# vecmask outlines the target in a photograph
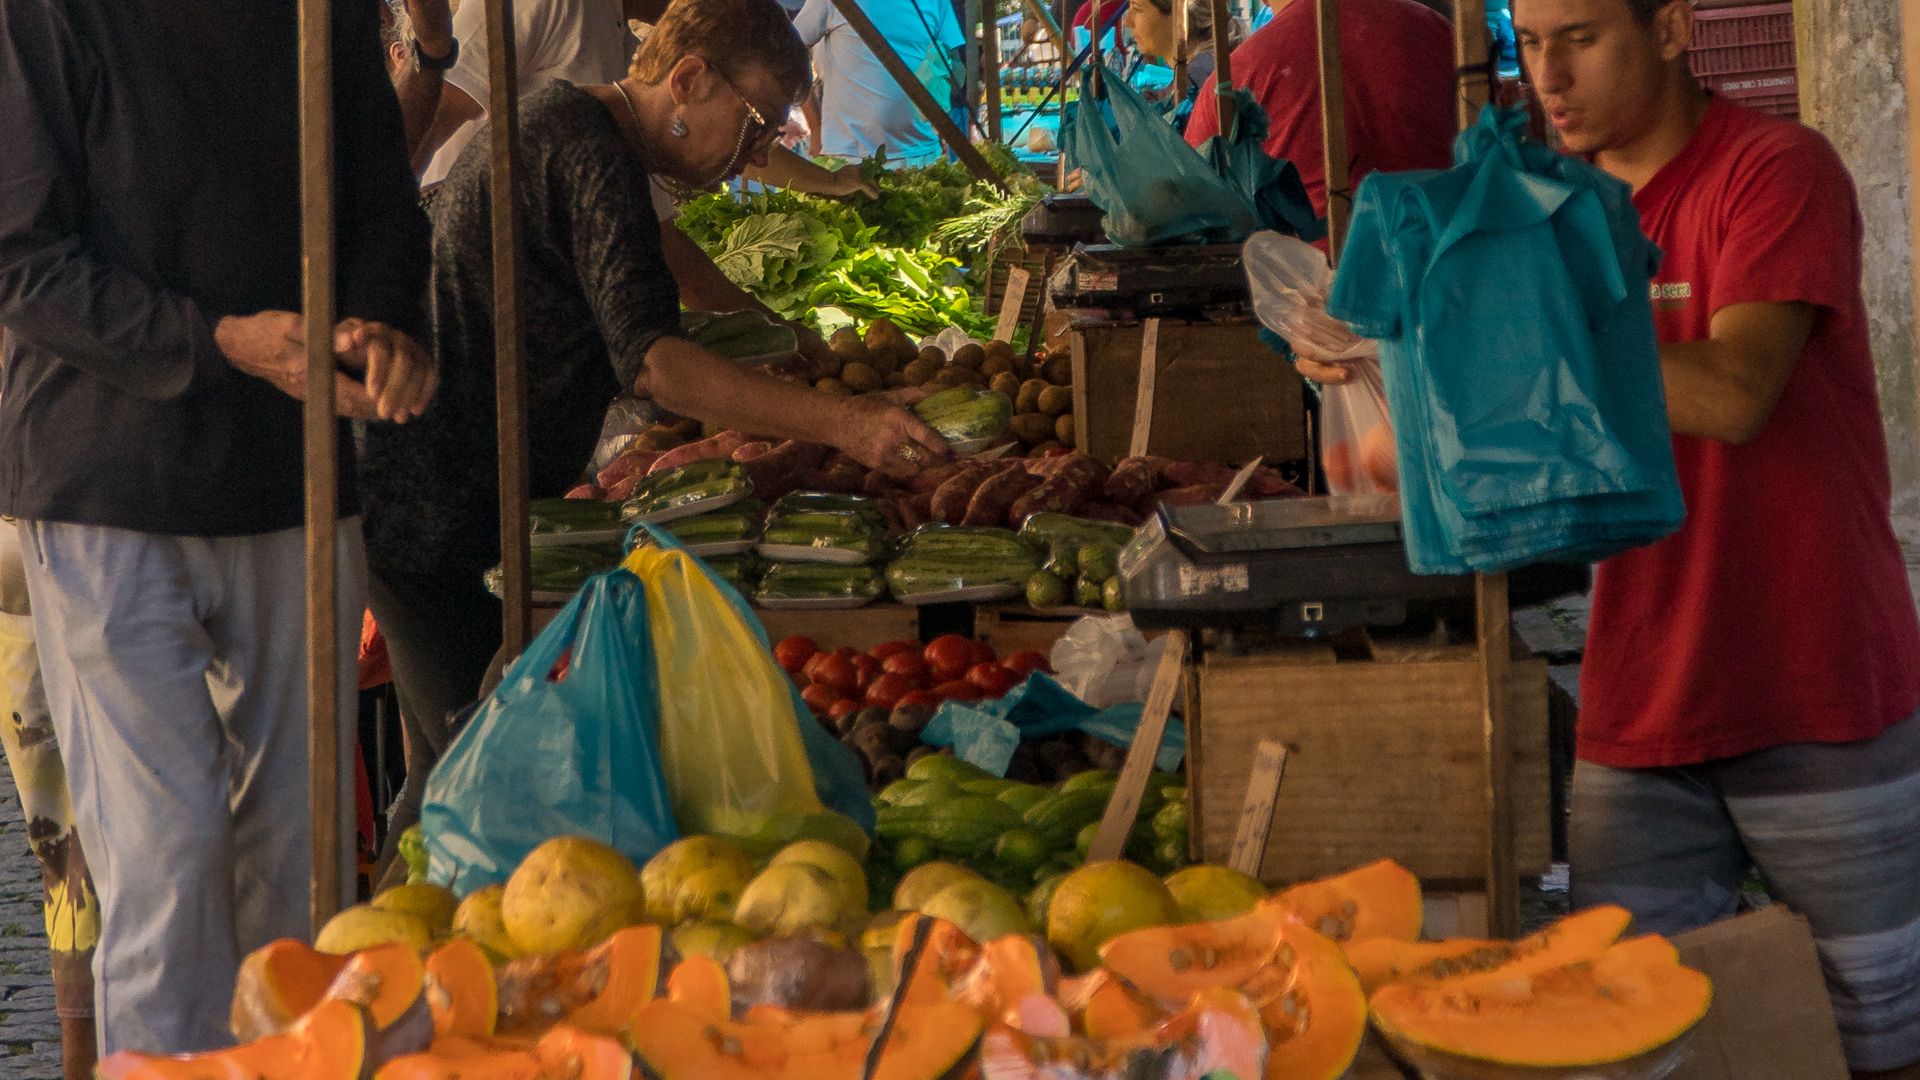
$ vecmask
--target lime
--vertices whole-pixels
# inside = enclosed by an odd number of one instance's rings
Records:
[[[1118,574],[1116,553],[1113,549],[1105,545],[1094,543],[1080,545],[1076,554],[1079,573],[1083,576],[1104,581]]]
[[[1044,878],[1026,895],[1025,908],[1029,920],[1036,928],[1044,928],[1047,924],[1049,904],[1056,889],[1067,877],[1069,872],[1062,870]]]
[[[1107,578],[1101,590],[1101,598],[1104,609],[1110,612],[1117,613],[1126,611],[1126,603],[1121,580],[1118,576]]]
[[[1076,837],[1074,851],[1079,860],[1084,863],[1087,859],[1091,846],[1099,829],[1100,822],[1097,820],[1090,822],[1079,831]]]
[[[924,836],[908,836],[899,840],[893,845],[891,855],[891,864],[897,871],[904,872],[935,858],[936,850],[932,842]]]
[[[1036,608],[1051,608],[1064,604],[1067,598],[1068,588],[1066,580],[1059,575],[1043,570],[1034,572],[1029,578],[1026,587],[1026,596],[1029,604]]]
[[[1079,573],[1078,562],[1075,549],[1068,544],[1060,544],[1052,548],[1044,569],[1063,578],[1072,578]]]
[[[1074,595],[1074,605],[1085,608],[1102,608],[1104,601],[1104,580],[1081,576],[1075,580]]]
[[[993,853],[995,860],[1009,871],[1025,878],[1049,859],[1052,852],[1044,838],[1031,829],[1025,827],[1012,829],[1002,834],[994,846]]]
[[[1182,790],[1178,795],[1170,795],[1169,800],[1153,817],[1151,828],[1157,839],[1163,842],[1177,839],[1184,842],[1188,835],[1190,813]]]

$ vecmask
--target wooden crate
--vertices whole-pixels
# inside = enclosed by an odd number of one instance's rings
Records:
[[[1271,464],[1305,458],[1308,446],[1303,382],[1290,365],[1261,342],[1254,324],[1160,322],[1147,448],[1153,454],[1184,460],[1241,463],[1263,455]],[[1077,327],[1068,338],[1074,360],[1076,445],[1101,460],[1112,462],[1129,455],[1133,443],[1142,367],[1144,324]]]
[[[765,628],[772,644],[790,635],[810,636],[821,646],[829,649],[845,645],[864,651],[889,640],[919,641],[918,610],[912,607],[896,604],[875,604],[867,607],[842,611],[774,611],[756,608],[755,613]],[[560,606],[542,606],[533,608],[534,633],[546,626],[559,611]]]
[[[1260,877],[1275,884],[1334,874],[1381,857],[1393,857],[1425,881],[1479,881],[1487,871],[1487,839],[1482,711],[1474,651],[1465,647],[1430,651],[1419,659],[1303,662],[1297,657],[1207,655],[1187,681],[1193,833],[1202,857],[1215,863],[1227,860],[1258,739],[1279,737],[1291,750]],[[1513,794],[1518,873],[1544,872],[1550,857],[1546,663],[1518,658],[1514,661]]]
[[[1019,605],[1003,605],[983,606],[976,611],[974,630],[975,636],[987,642],[1001,658],[1028,649],[1049,655],[1053,646],[1081,614],[1064,615],[1050,614]]]

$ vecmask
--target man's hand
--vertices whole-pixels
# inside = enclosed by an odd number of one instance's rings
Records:
[[[898,477],[910,477],[950,459],[951,449],[945,439],[904,407],[872,398],[845,398],[852,420],[842,430],[839,445],[846,453],[870,468]]]
[[[452,11],[448,0],[405,0],[405,8],[408,14],[413,34],[423,52],[432,57],[446,57],[453,49]]]
[[[266,311],[246,316],[226,316],[213,328],[216,345],[237,370],[266,381],[295,400],[306,400],[308,366],[301,314],[288,311]],[[353,419],[371,419],[378,414],[373,398],[361,382],[335,371],[335,411],[340,416]]]
[[[372,397],[378,419],[404,424],[422,414],[438,388],[437,366],[431,355],[408,335],[384,323],[351,318],[342,321],[335,329],[334,350],[344,365],[364,373],[366,393]]]
[[[1295,353],[1294,366],[1300,375],[1323,385],[1338,385],[1352,380],[1353,372],[1349,367],[1343,365],[1313,360]]]

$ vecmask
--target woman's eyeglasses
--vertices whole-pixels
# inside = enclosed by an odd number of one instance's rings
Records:
[[[748,120],[743,136],[744,143],[755,149],[771,144],[786,124],[787,117],[784,111],[778,121],[770,121],[734,83],[719,65],[709,61],[708,66],[725,86],[735,95],[746,108]]]

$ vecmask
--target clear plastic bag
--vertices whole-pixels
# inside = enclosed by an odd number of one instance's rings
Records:
[[[1347,364],[1354,377],[1347,382],[1327,385],[1320,388],[1320,430],[1322,467],[1328,491],[1339,496],[1384,494],[1398,491],[1397,459],[1393,431],[1388,416],[1383,377],[1378,361],[1370,358]]]
[[[1075,696],[1099,709],[1126,702],[1146,699],[1165,645],[1165,638],[1149,642],[1126,614],[1082,617],[1054,644],[1049,658],[1060,683]]]

